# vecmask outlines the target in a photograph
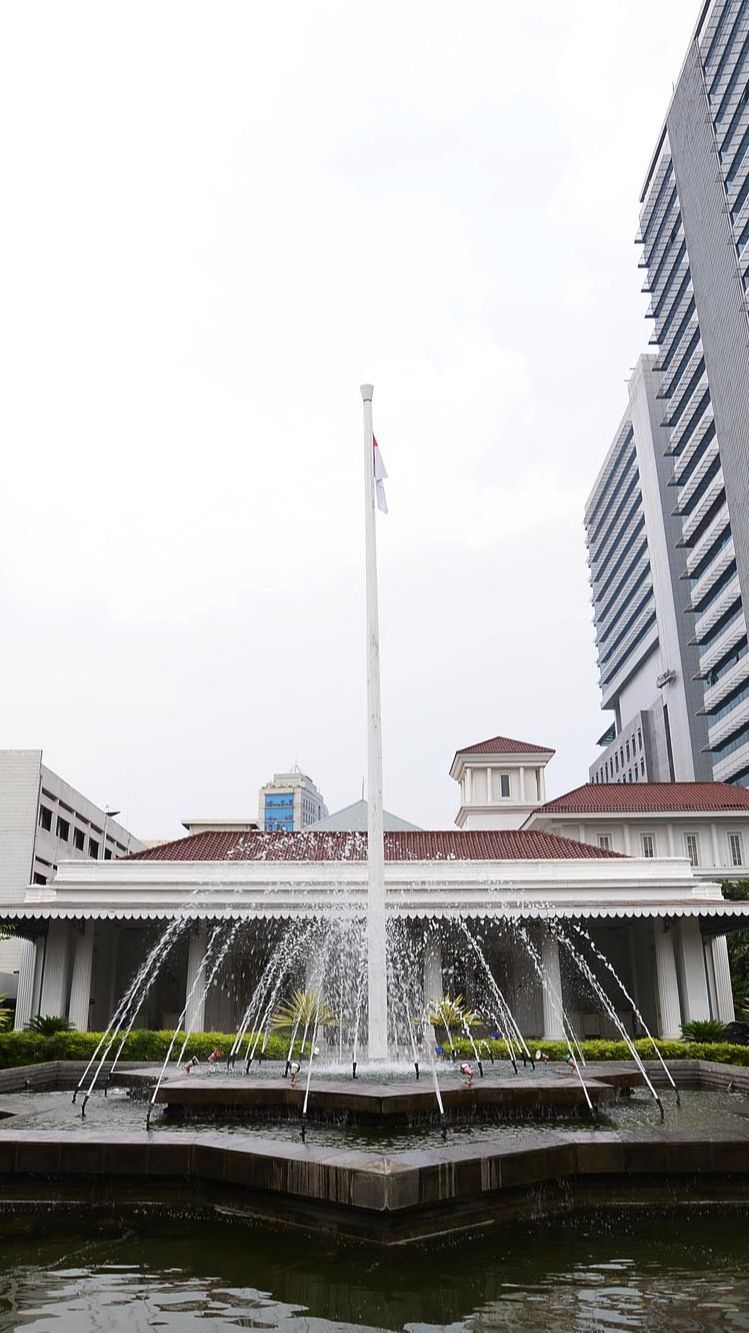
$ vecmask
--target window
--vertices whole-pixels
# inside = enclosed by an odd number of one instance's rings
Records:
[[[599,848],[606,850],[611,850],[611,834],[599,834],[597,840]]]
[[[729,846],[731,862],[732,866],[742,866],[744,863],[743,856],[742,837],[740,833],[729,833]]]
[[[643,758],[640,762],[641,774],[641,775],[644,780],[645,776],[645,762]]]
[[[649,859],[653,859],[655,856],[655,849],[654,836],[648,833],[642,835],[642,853],[644,858]]]
[[[510,778],[508,773],[500,773],[500,796],[503,798],[510,798]]]
[[[104,855],[104,860],[107,861],[112,859],[112,852],[109,848],[105,848]]]
[[[70,831],[70,826],[69,821],[58,815],[56,828],[57,836],[65,841],[69,841]]]
[[[89,854],[91,858],[98,859],[99,853],[99,843],[92,838],[89,838]]]
[[[34,872],[33,877],[33,883],[37,885],[44,885],[48,882],[45,876],[38,872]]]
[[[85,836],[83,831],[75,827],[74,832],[74,845],[77,850],[81,851],[85,851]]]
[[[687,833],[685,836],[685,844],[688,857],[692,866],[699,866],[700,862],[699,855],[699,841],[698,834],[694,833]]]
[[[628,739],[625,744],[626,760],[628,763],[630,759],[630,745]]]
[[[638,748],[641,751],[643,747],[642,736],[642,731],[638,728],[637,734]]]
[[[43,805],[40,805],[39,812],[39,826],[46,831],[51,831],[52,823],[52,811],[47,807]]]

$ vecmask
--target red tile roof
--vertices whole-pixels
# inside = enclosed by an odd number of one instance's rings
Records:
[[[476,754],[512,754],[535,753],[547,753],[552,755],[556,752],[549,747],[539,745],[502,736],[498,736],[463,748],[457,751],[455,755]]]
[[[733,811],[749,812],[749,789],[720,782],[585,784],[540,806],[536,814],[637,813],[677,813]]]
[[[179,840],[149,848],[127,859],[143,861],[315,861],[366,861],[368,835],[358,832],[235,832],[205,831]],[[561,836],[537,831],[429,831],[415,830],[385,832],[385,857],[386,861],[503,860],[605,859],[618,854]]]

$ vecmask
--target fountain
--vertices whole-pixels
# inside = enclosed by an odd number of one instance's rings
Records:
[[[375,518],[377,452],[372,431],[372,387],[361,386],[364,409],[368,742],[367,906],[354,888],[316,893],[311,885],[286,917],[250,910],[213,909],[202,955],[189,952],[186,997],[160,1066],[127,1070],[121,1061],[155,981],[190,932],[206,901],[186,902],[150,949],[125,990],[72,1095],[80,1110],[77,1134],[0,1136],[0,1175],[33,1198],[42,1178],[48,1204],[82,1198],[110,1204],[118,1181],[130,1198],[255,1218],[270,1218],[390,1243],[456,1232],[541,1207],[539,1190],[549,1209],[610,1196],[611,1189],[638,1197],[680,1179],[698,1196],[726,1198],[749,1178],[749,1133],[668,1135],[664,1086],[680,1101],[676,1084],[634,1000],[608,958],[585,930],[536,900],[529,912],[512,883],[486,885],[492,909],[483,917],[447,901],[425,914],[404,915],[385,896]],[[227,1049],[214,1049],[205,1064],[195,1060],[195,1037],[208,995],[224,986],[236,966],[252,972]],[[561,965],[618,1034],[630,1060],[590,1065],[563,994]],[[106,1094],[117,1083],[146,1099],[145,1126],[124,1135],[81,1128],[98,1087]],[[611,1133],[604,1118],[631,1089],[644,1089],[654,1110],[653,1124],[632,1134]],[[523,997],[532,984],[541,996],[544,1020],[560,1036],[554,1060],[526,1034],[536,1032]],[[562,1117],[563,1129],[524,1138],[509,1133],[509,1120]],[[351,1123],[370,1138],[351,1151],[318,1141],[331,1120],[341,1137]],[[265,1138],[249,1132],[255,1119],[280,1127]],[[730,1069],[730,1087],[749,1091],[749,1077]],[[613,988],[633,1017],[631,1032],[610,993]],[[408,1135],[418,1126],[428,1140],[410,1153]],[[485,1126],[489,1134],[460,1140],[462,1127]],[[241,1136],[220,1132],[239,1117],[247,1129]],[[650,1060],[634,1041],[634,1029],[647,1034]],[[297,1141],[282,1132],[291,1118]],[[208,1115],[210,1134],[196,1123]]]

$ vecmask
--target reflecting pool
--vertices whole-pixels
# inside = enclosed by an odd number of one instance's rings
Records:
[[[20,1217],[0,1217],[0,1330],[28,1329],[46,1333],[138,1332],[156,1328],[183,1333],[252,1328],[307,1333],[331,1333],[343,1329],[407,1330],[419,1333],[512,1329],[565,1331],[611,1329],[690,1330],[749,1329],[749,1255],[746,1208],[711,1210],[682,1207],[660,1215],[638,1208],[612,1213],[571,1214],[550,1222],[523,1223],[453,1243],[390,1251],[338,1244],[327,1238],[232,1223],[206,1223],[177,1216],[153,1219],[142,1213],[121,1217],[106,1228],[51,1218],[43,1230]]]

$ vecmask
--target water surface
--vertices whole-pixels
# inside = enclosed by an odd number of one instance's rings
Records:
[[[749,1254],[746,1211],[683,1209],[657,1216],[638,1208],[617,1215],[587,1213],[545,1223],[522,1223],[452,1244],[394,1251],[339,1245],[329,1239],[236,1224],[202,1223],[178,1217],[155,1222],[136,1215],[105,1230],[70,1230],[57,1221],[46,1233],[6,1235],[0,1247],[0,1331],[26,1329],[41,1333],[139,1333],[158,1328],[170,1333],[205,1333],[250,1328],[305,1333],[337,1333],[341,1330],[407,1330],[414,1333],[480,1333],[484,1330],[684,1330],[749,1329]]]

